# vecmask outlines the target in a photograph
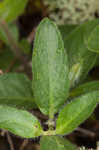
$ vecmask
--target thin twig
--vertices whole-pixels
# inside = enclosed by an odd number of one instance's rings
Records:
[[[85,147],[81,147],[81,148],[78,149],[81,150],[94,150],[92,149],[86,149]]]
[[[99,142],[97,142],[97,149],[95,150],[99,150]]]
[[[26,141],[25,139],[21,145],[20,150],[24,150],[24,149],[27,145],[28,144],[28,140],[26,138]]]
[[[21,48],[18,44],[17,42],[13,37],[13,36],[9,30],[9,28],[6,22],[5,21],[1,21],[3,22],[0,22],[0,26],[6,34],[7,38],[8,38],[9,44],[11,48],[12,51],[15,55],[20,61],[24,67],[25,70],[28,74],[30,72],[31,68],[28,64],[27,62],[27,58],[24,56],[23,56]]]
[[[42,113],[37,110],[32,110],[33,115],[37,116],[40,120],[41,119],[48,120],[48,116],[43,115]]]
[[[29,43],[33,43],[32,42],[34,39],[36,28],[33,28],[32,32],[31,32],[27,38],[27,40]]]
[[[7,131],[5,130],[1,130],[1,136],[3,136],[4,137]]]
[[[1,131],[1,136],[4,136],[2,137],[7,136],[7,138],[10,148],[10,150],[15,150],[14,147],[13,142],[11,136],[10,136],[8,131],[4,130]]]
[[[11,63],[5,72],[7,73],[10,72],[16,62],[16,57]]]
[[[8,142],[10,146],[10,150],[15,150],[14,147],[12,139],[8,132],[6,132],[6,137],[7,135]]]
[[[86,129],[78,127],[76,130],[77,131],[78,131],[84,134],[93,138],[95,137],[95,133]]]
[[[2,69],[1,71],[0,69],[0,75],[4,74],[3,73]]]

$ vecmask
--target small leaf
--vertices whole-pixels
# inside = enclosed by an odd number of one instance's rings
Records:
[[[73,89],[70,94],[70,98],[73,98],[81,95],[87,93],[95,91],[99,91],[99,81],[90,81],[92,82],[85,83],[81,85],[80,85],[76,88]]]
[[[40,24],[37,30],[35,39],[34,46],[32,61],[33,81],[33,91],[36,101],[35,101],[38,106],[43,113],[50,116],[50,118],[52,118],[55,112],[56,113],[64,103],[66,99],[68,94],[69,86],[68,72],[69,72],[68,68],[67,55],[64,49],[62,38],[58,29],[54,23],[48,19],[44,19]]]
[[[51,149],[56,150],[77,150],[77,147],[69,142],[69,141],[61,137],[55,136],[43,136],[40,141],[40,149],[43,150],[53,150]]]
[[[83,24],[79,25],[79,27],[77,27],[66,37],[64,41],[65,47],[67,49],[69,64],[70,71],[69,74],[69,78],[71,83],[71,87],[75,87],[75,85],[84,80],[90,70],[91,70],[95,63],[97,58],[97,55],[89,50],[86,45],[84,39],[87,35],[85,33],[88,28],[90,28],[89,24],[88,23],[90,22]]]
[[[23,0],[25,1],[21,0],[16,0],[18,1],[14,0],[4,0],[0,2],[0,20],[7,20],[5,21],[10,22],[14,20],[20,15],[23,13],[24,9],[25,8],[28,1],[29,0]]]
[[[60,113],[56,122],[56,134],[67,134],[71,132],[76,128],[84,121],[89,117],[94,110],[96,106],[99,101],[99,91],[94,91],[96,92],[92,92],[81,96],[75,99],[65,106],[61,112]]]
[[[19,110],[15,108],[10,107],[8,106],[0,105],[0,128],[5,129],[19,136],[26,138],[31,138],[39,136],[42,134],[42,129],[39,122],[36,118],[37,117],[31,116],[33,115],[29,113],[29,112],[21,110]]]
[[[9,105],[16,107],[28,109],[30,109],[34,107],[35,107],[35,105],[33,99],[33,95],[32,91],[31,82],[27,77],[27,76],[23,74],[11,73],[7,73],[9,74],[0,75],[0,104],[4,104]]]

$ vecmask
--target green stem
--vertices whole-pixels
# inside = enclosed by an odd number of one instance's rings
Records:
[[[53,119],[49,119],[47,123],[49,128],[49,130],[54,130],[54,123]]]
[[[55,130],[49,130],[47,131],[43,131],[43,133],[42,134],[46,136],[46,135],[50,136],[48,135],[56,135],[55,132]]]

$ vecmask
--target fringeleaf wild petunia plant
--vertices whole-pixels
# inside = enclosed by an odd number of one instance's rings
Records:
[[[92,59],[96,60],[99,55],[95,53],[99,51],[97,41],[94,43],[91,42],[98,39],[98,35],[95,40],[95,36],[97,33],[99,21],[94,21],[83,24],[78,27],[74,27],[68,32],[63,32],[62,27],[57,27],[52,21],[45,17],[41,22],[37,28],[34,43],[33,53],[32,60],[32,69],[33,77],[32,82],[28,79],[26,75],[22,74],[15,73],[11,73],[0,75],[0,128],[5,129],[19,136],[26,138],[33,138],[41,136],[40,144],[41,150],[50,150],[54,148],[56,150],[76,150],[76,147],[62,137],[62,136],[70,133],[74,130],[84,121],[89,117],[94,110],[97,105],[99,101],[99,81],[93,81],[88,83],[84,83],[78,86],[76,85],[83,81],[89,71],[93,66],[97,62],[92,62]],[[44,130],[40,120],[35,116],[27,111],[34,108],[38,108],[42,114],[47,116],[48,120],[45,122],[48,126],[48,130]],[[93,29],[95,31],[92,33]]]

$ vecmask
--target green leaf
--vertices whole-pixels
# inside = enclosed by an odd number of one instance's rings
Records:
[[[87,42],[88,46],[88,47],[91,51],[99,53],[99,25],[97,25],[90,35],[90,37],[88,39],[88,44]]]
[[[84,40],[85,36],[88,36],[86,35],[85,34],[86,30],[90,27],[88,23],[86,23],[81,25],[75,29],[66,37],[64,41],[65,47],[67,49],[69,64],[70,71],[69,74],[69,78],[71,83],[71,87],[73,87],[80,82],[82,82],[85,78],[89,71],[91,70],[95,63],[97,58],[97,55],[94,53],[90,51],[89,50],[86,45]]]
[[[84,25],[84,41],[88,49],[93,52],[99,52],[99,45],[98,41],[99,41],[98,35],[99,31],[99,19],[95,19],[95,20],[90,21],[85,24]]]
[[[40,141],[40,149],[43,150],[53,150],[51,149],[58,150],[77,150],[76,146],[72,144],[67,140],[61,137],[55,136],[43,136]]]
[[[0,50],[0,69],[4,71],[6,71],[9,67],[11,63],[12,65],[12,62],[15,58],[11,50],[10,51],[8,47],[5,48],[1,49]],[[12,66],[12,68],[13,68],[13,67]]]
[[[8,71],[13,72],[11,71],[15,72],[16,72],[16,71],[20,66],[20,61],[18,59],[17,60],[15,56],[9,47],[5,47],[5,45],[3,49],[0,49],[0,69],[4,72],[10,72]]]
[[[0,105],[0,128],[5,129],[19,136],[26,138],[31,138],[39,136],[42,134],[42,129],[39,122],[36,117],[31,114],[28,112],[23,110],[19,110],[15,108],[10,107],[8,106]]]
[[[21,0],[16,0],[18,1],[14,0],[4,0],[0,2],[0,20],[7,20],[5,21],[10,22],[14,20],[20,15],[23,13],[24,9],[25,8],[28,1],[29,0],[23,0],[25,1]]]
[[[70,98],[73,98],[81,95],[87,93],[95,91],[99,91],[99,81],[90,81],[92,82],[85,83],[80,85],[76,88],[73,89],[70,94]]]
[[[33,99],[33,95],[32,91],[31,82],[27,77],[27,76],[23,74],[11,73],[7,73],[9,74],[0,75],[0,104],[4,104],[9,105],[20,108],[30,109],[35,107],[35,105]]]
[[[55,112],[56,113],[64,103],[67,97],[69,88],[68,69],[68,65],[66,51],[65,53],[63,42],[59,31],[55,24],[53,22],[46,18],[40,24],[37,30],[35,39],[34,46],[32,61],[33,81],[33,90],[34,96],[36,100],[35,102],[39,107],[41,111],[45,114],[50,116],[50,118],[52,118]]]
[[[19,38],[19,34],[18,27],[14,24],[8,24],[9,31],[13,36],[13,37],[17,42]],[[5,32],[4,32],[3,28],[0,27],[0,40],[2,40],[5,44],[9,45],[9,42],[8,37],[7,37]]]
[[[19,43],[20,46],[23,53],[28,55],[29,53],[30,55],[31,50],[31,46],[29,42],[25,39],[22,39]]]
[[[77,25],[65,24],[66,25],[62,25],[58,26],[59,29],[61,33],[63,40],[77,27]]]
[[[99,91],[92,92],[81,96],[75,99],[69,103],[63,108],[59,114],[58,118],[56,122],[56,134],[67,134],[71,132],[76,128],[84,121],[89,117],[94,110],[96,106],[99,101]]]
[[[99,66],[99,54],[95,63],[95,66]]]

